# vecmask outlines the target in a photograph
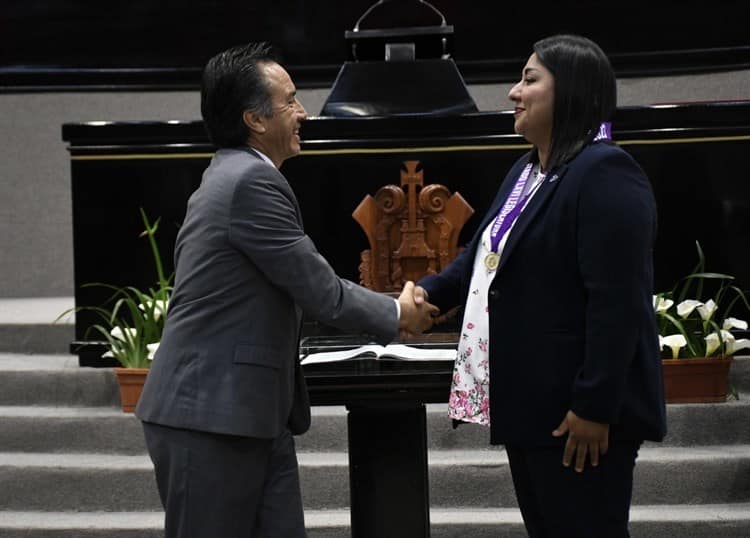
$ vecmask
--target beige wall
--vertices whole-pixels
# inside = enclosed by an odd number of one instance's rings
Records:
[[[62,123],[101,120],[119,121],[134,120],[194,120],[200,118],[198,92],[144,93],[78,93],[0,94],[0,133],[4,142],[0,147],[0,297],[36,297],[73,295],[72,218],[70,187],[70,166],[65,142],[61,138]],[[623,79],[618,82],[620,106],[651,104],[659,102],[750,98],[750,70],[724,73],[644,79]],[[480,110],[510,109],[507,95],[510,84],[471,86],[470,90]],[[318,113],[329,90],[302,90],[299,97],[311,116]]]

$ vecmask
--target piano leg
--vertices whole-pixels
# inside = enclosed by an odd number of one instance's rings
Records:
[[[379,404],[348,406],[348,435],[352,538],[430,538],[426,416],[424,404],[407,403]]]

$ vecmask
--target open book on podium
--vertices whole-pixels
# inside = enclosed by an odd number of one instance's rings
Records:
[[[411,361],[455,361],[457,345],[455,334],[434,333],[417,336],[406,341],[399,341],[384,346],[362,338],[349,336],[323,337],[305,337],[300,344],[300,355],[301,365],[306,365],[353,360],[365,360],[369,359],[380,360]]]

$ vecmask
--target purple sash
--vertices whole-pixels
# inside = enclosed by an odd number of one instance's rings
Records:
[[[497,216],[490,231],[491,251],[497,253],[500,241],[505,234],[511,227],[520,214],[525,204],[536,189],[543,181],[539,183],[524,196],[521,199],[521,194],[528,180],[530,174],[533,167],[532,163],[528,163],[524,168],[516,183]],[[600,126],[597,134],[592,142],[597,142],[603,140],[611,140],[611,122],[603,122]]]

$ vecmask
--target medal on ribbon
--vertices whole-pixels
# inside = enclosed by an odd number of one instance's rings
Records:
[[[500,255],[495,252],[491,252],[487,254],[484,260],[484,264],[488,271],[492,271],[496,270],[499,265],[500,259]]]
[[[525,196],[521,196],[530,174],[533,167],[533,163],[528,163],[523,170],[497,216],[493,225],[490,231],[490,251],[485,258],[484,262],[486,269],[490,272],[494,271],[498,268],[500,261],[500,256],[497,251],[502,238],[508,231],[519,214],[523,206],[529,197],[530,193]]]
[[[499,268],[500,258],[498,251],[501,240],[508,232],[530,198],[538,187],[543,183],[544,179],[538,181],[522,198],[522,193],[531,173],[533,167],[533,163],[527,163],[499,212],[490,231],[490,251],[483,261],[489,273]],[[602,122],[593,142],[612,139],[610,122]],[[554,175],[552,181],[556,179],[558,175]]]

